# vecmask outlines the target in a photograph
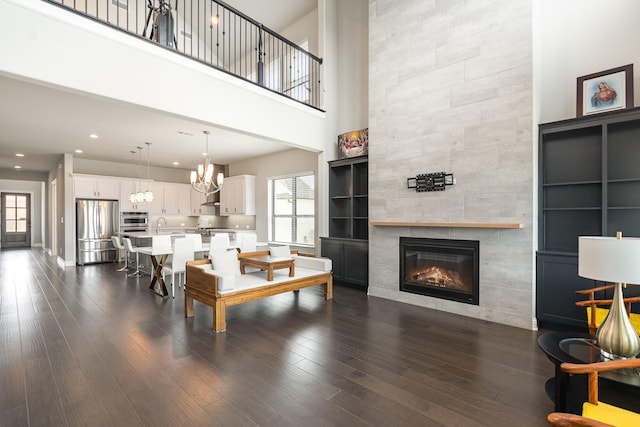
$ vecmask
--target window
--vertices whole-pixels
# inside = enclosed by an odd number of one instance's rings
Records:
[[[315,203],[314,199],[315,189],[315,178],[311,172],[283,177],[272,178],[268,179],[269,201],[269,241],[295,244],[306,244],[313,245],[315,241]]]
[[[310,57],[302,51],[291,49],[285,59],[289,71],[288,80],[284,85],[289,88],[284,91],[286,93],[292,98],[305,103],[309,101],[309,94],[310,90],[309,81],[309,67]],[[308,40],[300,44],[300,46],[304,51],[308,50]]]
[[[19,232],[23,233],[27,231],[27,195],[13,194],[6,194],[5,198],[4,227],[6,233],[14,233]]]

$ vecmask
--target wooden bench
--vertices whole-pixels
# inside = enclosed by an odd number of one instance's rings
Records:
[[[188,262],[186,266],[186,281],[184,298],[185,302],[185,318],[194,316],[193,303],[194,299],[213,308],[213,320],[212,329],[216,332],[222,332],[226,330],[226,307],[236,305],[290,291],[297,291],[303,288],[318,285],[324,285],[324,296],[326,300],[332,299],[332,285],[331,260],[298,254],[297,251],[291,251],[296,267],[294,276],[289,278],[287,270],[281,270],[280,274],[276,273],[273,281],[267,281],[267,274],[263,270],[244,274],[239,273],[232,278],[218,274],[211,268],[211,259],[199,260]],[[254,256],[269,255],[269,251],[259,251],[237,254],[238,259]],[[233,282],[233,288],[222,284],[225,280]]]

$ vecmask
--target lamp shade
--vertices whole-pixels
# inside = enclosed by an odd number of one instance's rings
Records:
[[[640,238],[627,238],[584,236],[580,236],[578,248],[579,256],[578,274],[582,277],[605,282],[619,283],[640,284]]]

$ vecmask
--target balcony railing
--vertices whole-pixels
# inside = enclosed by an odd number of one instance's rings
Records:
[[[42,0],[61,6],[102,23],[126,32],[258,85],[272,91],[317,109],[321,107],[320,88],[322,60],[237,10],[219,0]]]

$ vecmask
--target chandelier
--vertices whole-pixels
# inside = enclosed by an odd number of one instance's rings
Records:
[[[152,192],[150,189],[149,165],[150,149],[151,142],[144,142],[147,146],[148,153],[147,166],[147,190],[145,191],[142,190],[142,174],[141,153],[142,147],[138,146],[138,161],[140,181],[139,187],[139,191],[134,191],[136,190],[135,181],[133,191],[130,195],[129,198],[130,203],[135,204],[135,203],[152,202],[154,197]],[[136,154],[133,150],[131,154]]]
[[[206,136],[206,158],[204,164],[197,164],[197,170],[191,171],[190,180],[192,186],[195,190],[208,196],[219,191],[223,183],[224,176],[221,172],[217,174],[217,183],[213,181],[214,167],[210,160],[208,146],[208,139],[209,131],[202,131]]]

